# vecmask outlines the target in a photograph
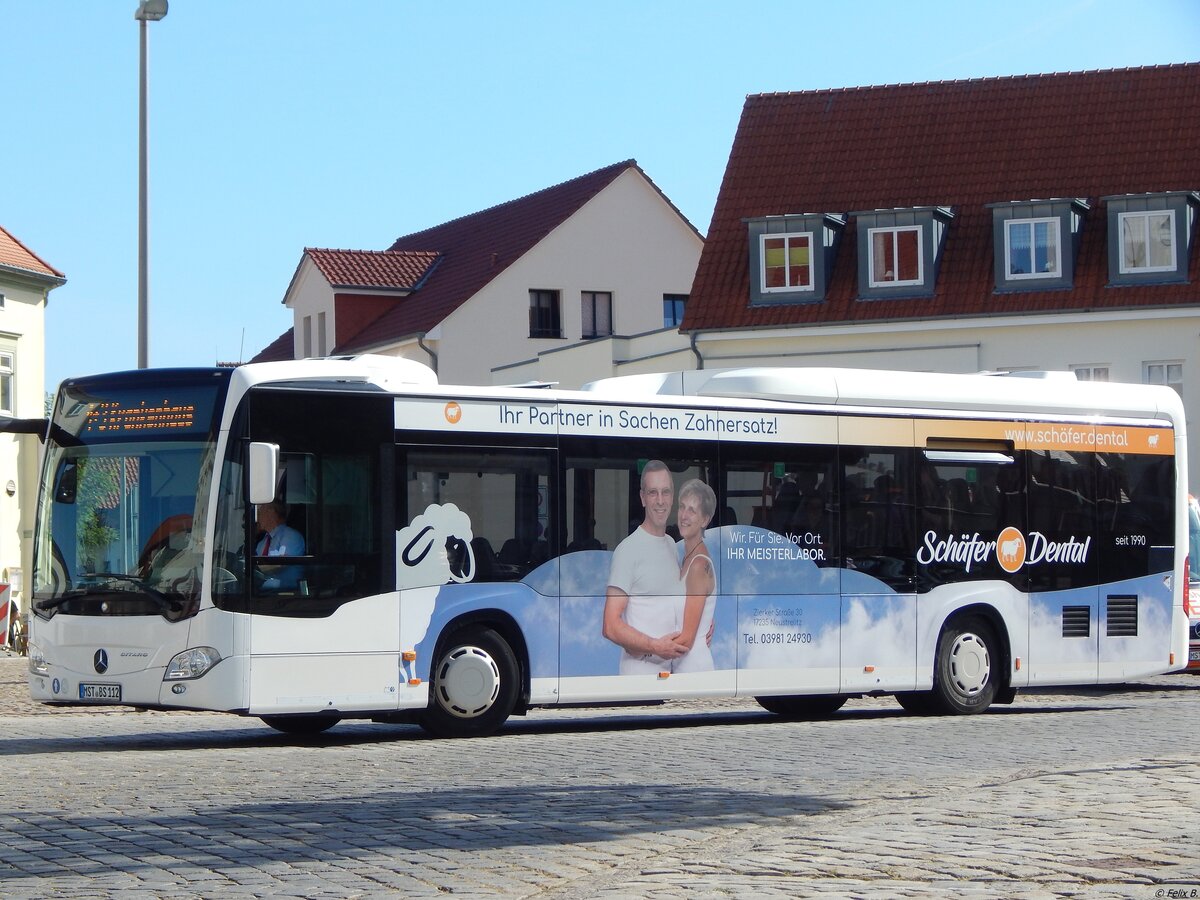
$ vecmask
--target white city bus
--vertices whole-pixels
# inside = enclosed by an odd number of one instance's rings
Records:
[[[787,717],[829,714],[853,696],[892,694],[911,713],[977,713],[1029,686],[1123,681],[1182,668],[1188,651],[1186,455],[1183,406],[1170,388],[1042,378],[792,368],[703,371],[608,379],[582,390],[438,385],[430,369],[402,359],[362,357],[247,365],[234,369],[140,371],[75,379],[62,384],[48,428],[37,525],[29,642],[32,697],[48,703],[229,711],[291,733],[318,732],[345,718],[418,723],[437,735],[483,735],[531,707],[746,695]],[[674,556],[660,556],[656,589],[629,587],[619,621],[652,639],[684,631],[681,619],[700,609],[704,625],[686,653],[660,656],[617,644],[605,619],[617,544],[645,527],[641,478],[649,462],[669,521],[652,536]],[[710,575],[704,591],[687,580],[684,546],[673,539],[686,482],[712,489],[702,543]],[[299,539],[284,557],[262,550],[255,505],[273,503]]]

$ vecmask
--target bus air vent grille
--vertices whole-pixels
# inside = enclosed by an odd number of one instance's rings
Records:
[[[1064,606],[1062,614],[1062,637],[1081,637],[1085,638],[1090,636],[1090,606]]]
[[[1107,605],[1107,637],[1131,637],[1138,635],[1138,596],[1122,595],[1108,596]]]

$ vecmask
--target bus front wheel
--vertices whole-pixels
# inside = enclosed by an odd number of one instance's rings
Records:
[[[953,715],[966,715],[984,712],[990,705],[997,693],[1000,661],[995,633],[991,625],[984,618],[974,616],[950,622],[939,637],[936,660],[933,697],[941,712]]]
[[[504,723],[516,705],[519,691],[519,669],[515,655],[506,641],[494,630],[483,627],[469,627],[450,636],[437,658],[431,675],[430,704],[421,717],[420,724],[430,734],[440,737],[460,737],[481,736],[494,732]]]

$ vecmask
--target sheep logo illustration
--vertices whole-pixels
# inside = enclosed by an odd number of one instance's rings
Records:
[[[475,573],[475,560],[471,544],[473,533],[469,516],[452,503],[443,505],[431,504],[408,525],[397,533],[398,569],[397,573],[398,587],[402,589],[444,584],[449,582],[464,583],[472,580]]]
[[[1026,561],[1027,548],[1024,536],[1018,529],[1010,526],[1005,528],[997,538],[997,559],[1002,569],[1010,574],[1018,571]]]

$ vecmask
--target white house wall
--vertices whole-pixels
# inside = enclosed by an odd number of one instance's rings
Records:
[[[531,358],[541,351],[562,347],[581,340],[581,295],[583,291],[611,291],[613,298],[612,326],[615,334],[630,335],[662,328],[662,295],[689,291],[703,243],[700,237],[635,169],[623,173],[515,263],[441,323],[437,345],[439,380],[445,383],[493,383],[493,368]],[[563,339],[532,339],[529,335],[530,289],[559,290]],[[496,381],[510,381],[508,375],[498,374]],[[481,249],[486,249],[486,236],[481,236]]]
[[[0,578],[11,581],[18,589],[23,609],[28,588],[24,574],[31,572],[32,541],[39,475],[40,443],[36,436],[0,435]],[[39,418],[45,414],[45,344],[44,325],[45,289],[5,280],[0,286],[5,296],[5,305],[0,311],[0,350],[14,353],[14,416],[18,418]]]
[[[605,377],[663,371],[673,371],[695,368],[696,360],[686,339],[681,337],[677,329],[669,328],[631,336],[617,336],[581,341],[542,351],[537,357],[492,370],[492,383],[511,384],[534,381],[551,382],[564,389],[576,389],[588,382]]]
[[[294,358],[319,355],[320,347],[319,328],[320,314],[325,313],[326,333],[325,346],[327,354],[334,344],[335,325],[332,287],[309,257],[305,255],[301,262],[294,284],[288,295],[287,305],[293,310],[294,338]],[[304,323],[306,318],[311,322],[312,334],[312,347],[307,353],[304,344]]]

